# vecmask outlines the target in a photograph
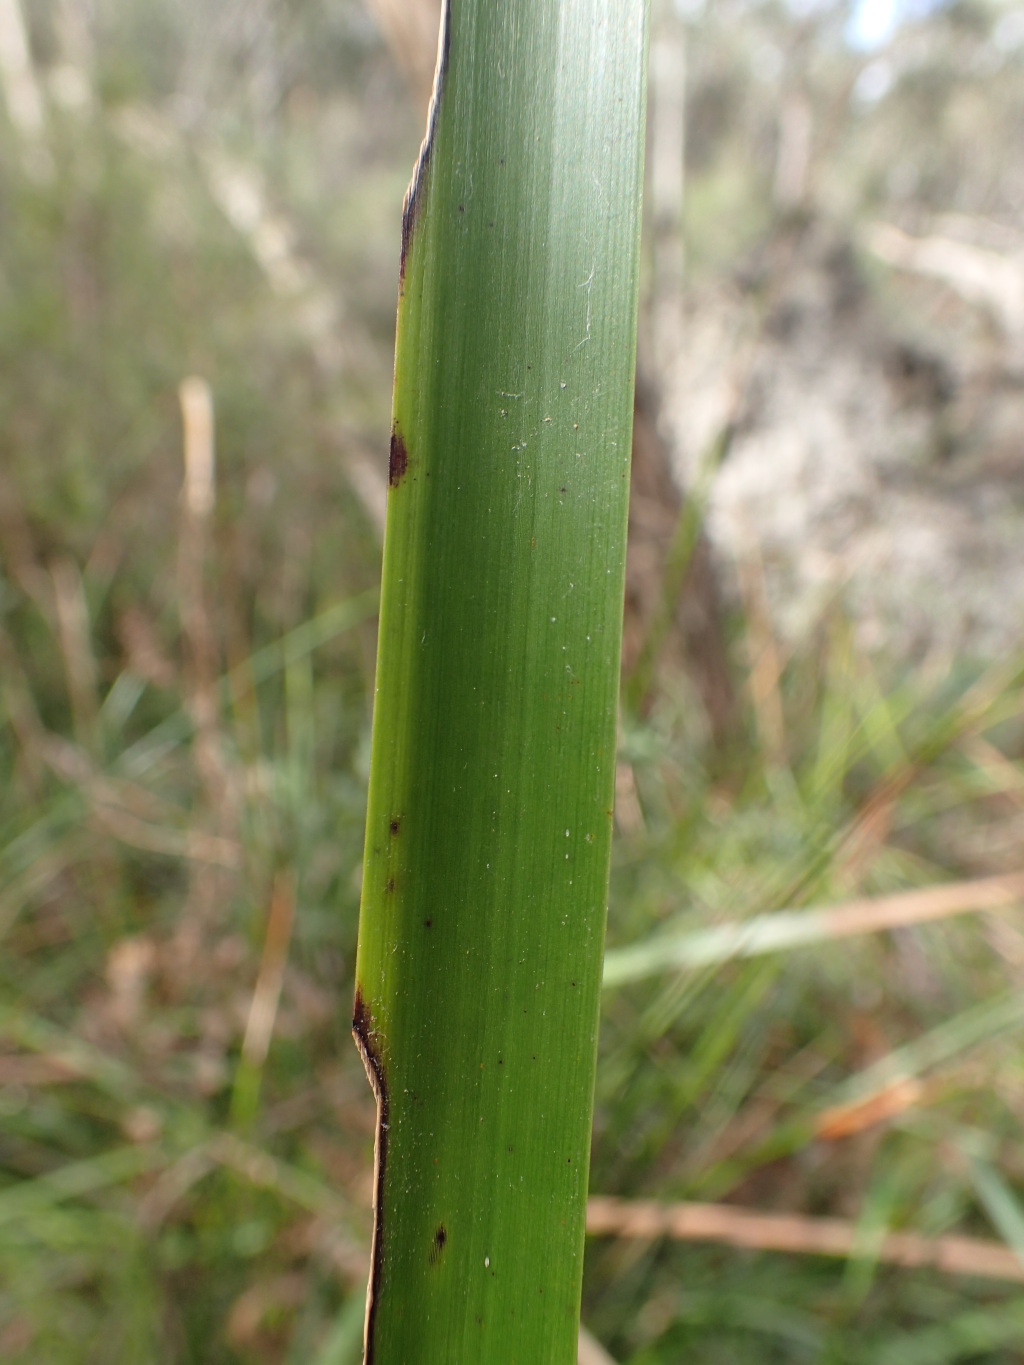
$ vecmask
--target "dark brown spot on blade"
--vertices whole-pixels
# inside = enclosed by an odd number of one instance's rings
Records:
[[[409,462],[407,449],[404,440],[399,432],[393,431],[391,438],[389,461],[389,487],[396,487],[407,471]]]

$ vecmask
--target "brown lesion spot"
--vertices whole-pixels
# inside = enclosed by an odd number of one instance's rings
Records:
[[[438,1226],[432,1241],[430,1256],[430,1264],[434,1265],[438,1264],[444,1251],[448,1240],[448,1235],[443,1223]]]
[[[391,437],[389,461],[389,475],[388,479],[389,487],[396,487],[407,472],[409,460],[408,453],[404,439],[396,428],[392,433]]]
[[[399,835],[401,828],[401,816],[392,816],[389,822],[389,832],[393,837]]]

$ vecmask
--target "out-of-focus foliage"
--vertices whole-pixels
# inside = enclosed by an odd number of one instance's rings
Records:
[[[352,1362],[358,1359],[369,1217],[372,1104],[348,1031],[362,825],[401,199],[424,122],[368,12],[352,0],[204,5],[195,0],[23,0],[45,120],[40,131],[0,116],[0,1276],[0,1359],[13,1362]],[[1020,217],[1024,202],[1024,18],[1018,6],[958,3],[913,14],[870,52],[843,37],[866,20],[842,7],[713,2],[699,11],[656,8],[656,30],[686,48],[685,337],[661,403],[682,471],[692,471],[731,411],[732,445],[710,490],[709,525],[720,556],[740,714],[731,746],[713,747],[690,679],[665,658],[644,716],[624,715],[610,934],[621,945],[674,926],[1019,867],[1024,776],[1018,669],[1021,436]],[[599,1193],[700,1198],[925,1231],[1009,1235],[1020,1196],[1021,1059],[1015,1039],[975,1012],[1020,985],[1022,922],[1011,911],[626,987],[606,997],[592,1187]],[[1020,1296],[997,1283],[736,1249],[606,1242],[590,1245],[583,1314],[623,1362],[1009,1362],[1019,1358]],[[909,1077],[905,1108],[842,1139],[814,1135],[852,1076],[943,1025],[944,1053]],[[193,373],[211,385],[217,421],[216,504],[208,519],[183,508],[178,384]]]

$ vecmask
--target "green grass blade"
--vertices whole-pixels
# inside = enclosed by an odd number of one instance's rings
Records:
[[[1024,1266],[1024,1215],[1019,1198],[998,1169],[979,1151],[973,1151],[966,1135],[959,1144],[964,1154],[978,1199],[988,1214],[996,1230]]]
[[[631,423],[643,134],[646,7],[642,0],[450,0],[429,130],[406,205],[376,702],[357,972],[356,1030],[379,1100],[377,1219],[366,1357],[379,1365],[460,1361],[563,1365],[575,1360],[601,966],[609,860]]]
[[[115,1149],[100,1156],[66,1165],[48,1175],[0,1191],[0,1228],[9,1222],[26,1220],[41,1213],[54,1204],[66,1200],[85,1198],[160,1167],[166,1159],[156,1147],[131,1146]]]
[[[962,1011],[903,1046],[895,1049],[853,1076],[833,1093],[830,1103],[834,1105],[855,1103],[901,1080],[922,1075],[992,1039],[1018,1028],[1024,1023],[1024,999],[1017,991],[1009,991],[996,997],[984,1000]]]
[[[226,705],[234,695],[264,682],[371,618],[377,612],[379,593],[375,587],[353,597],[341,600],[293,629],[277,640],[259,649],[221,678],[219,684],[222,703]],[[193,732],[193,722],[185,707],[181,706],[121,754],[117,768],[140,777],[169,750],[177,746]]]

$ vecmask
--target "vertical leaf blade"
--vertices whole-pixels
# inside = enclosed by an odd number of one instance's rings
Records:
[[[461,1361],[570,1363],[575,1357],[610,839],[632,404],[643,136],[645,0],[449,0],[427,139],[407,202],[396,354],[394,422],[357,982],[356,1032],[379,1100],[377,1223],[366,1358],[380,1365]]]

